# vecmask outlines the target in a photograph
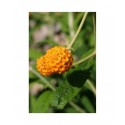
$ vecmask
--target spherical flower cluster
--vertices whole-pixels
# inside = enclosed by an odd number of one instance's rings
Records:
[[[42,75],[49,76],[53,74],[61,74],[68,70],[69,70],[69,69],[72,65],[73,59],[71,54],[69,50],[64,47],[60,46],[56,46],[48,50],[46,54],[38,59],[37,60],[37,68],[38,70]]]

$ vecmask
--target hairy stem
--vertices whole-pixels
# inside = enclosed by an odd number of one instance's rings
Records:
[[[72,40],[67,47],[67,49],[70,49],[74,43],[83,25],[87,16],[88,12],[84,12],[86,13],[84,14],[81,22],[77,30],[77,31],[74,36]]]
[[[86,57],[74,63],[73,62],[73,66],[77,65],[84,62],[89,59],[96,55],[96,51],[95,51]]]

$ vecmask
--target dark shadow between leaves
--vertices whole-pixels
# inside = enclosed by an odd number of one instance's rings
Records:
[[[37,80],[37,78],[29,78],[29,83],[31,83]]]
[[[81,88],[89,76],[90,74],[89,70],[83,70],[85,71],[79,70],[72,72],[69,76],[68,74],[67,80],[72,86],[76,87]]]

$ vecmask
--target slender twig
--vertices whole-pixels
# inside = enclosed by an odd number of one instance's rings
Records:
[[[87,81],[87,82],[95,96],[96,96],[96,89],[93,84],[88,78]]]
[[[30,65],[29,70],[33,73],[39,78],[40,78],[41,81],[45,84],[53,91],[57,90],[48,82],[50,81],[48,81],[43,77],[35,70],[34,70]],[[69,104],[78,111],[81,112],[86,112],[84,110],[72,101],[70,101]]]
[[[85,113],[85,111],[80,107],[73,102],[71,101],[68,103],[73,107],[74,107],[75,110],[81,113]]]
[[[46,79],[35,70],[31,67],[28,69],[33,73],[39,78],[40,78],[41,81],[44,81],[42,82],[48,86],[48,87],[54,91],[56,90]]]
[[[73,62],[73,66],[77,65],[84,62],[89,59],[96,55],[96,51],[95,51],[86,57],[74,63]]]
[[[70,49],[71,47],[74,43],[83,25],[87,16],[88,12],[84,12],[86,13],[84,14],[81,22],[77,30],[77,31],[74,36],[72,40],[67,47],[67,49]]]

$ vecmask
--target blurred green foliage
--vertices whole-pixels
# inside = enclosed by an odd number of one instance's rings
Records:
[[[96,61],[95,56],[83,63],[73,67],[67,72],[61,75],[56,74],[45,78],[47,80],[57,89],[54,92],[47,87],[36,75],[29,71],[29,112],[32,113],[51,113],[49,112],[56,113],[77,113],[78,111],[67,102],[72,101],[80,107],[87,113],[96,113],[96,97],[87,82],[88,78],[96,89]],[[36,60],[46,52],[50,48],[56,45],[67,46],[67,42],[70,42],[72,39],[71,32],[75,33],[77,29],[84,14],[84,12],[75,12],[71,13],[65,12],[50,12],[52,13],[47,12],[41,13],[43,12],[30,12],[29,15],[29,65],[36,70]],[[76,61],[82,58],[86,57],[94,51],[96,47],[95,34],[94,30],[96,19],[96,13],[92,12],[89,12],[84,24],[72,48],[72,52],[74,61]],[[70,24],[72,20],[73,24],[74,25],[70,25]]]

